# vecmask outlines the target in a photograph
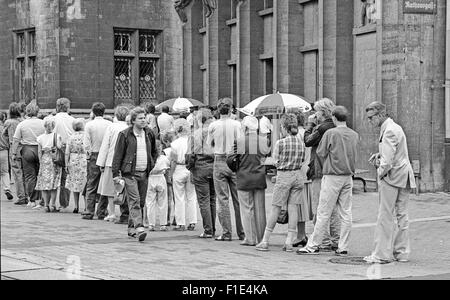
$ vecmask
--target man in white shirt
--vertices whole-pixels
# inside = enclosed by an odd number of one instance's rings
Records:
[[[83,219],[92,220],[94,216],[97,192],[101,174],[100,167],[96,165],[97,160],[104,136],[108,127],[112,124],[103,118],[105,110],[105,104],[97,102],[93,104],[92,111],[95,116],[95,119],[87,123],[85,129],[85,144],[87,149],[88,163],[88,178],[86,186],[86,197],[87,207],[85,212],[82,217]],[[103,220],[107,214],[108,198],[104,196],[100,196],[97,212],[97,216],[99,220]]]
[[[174,120],[174,118],[168,114],[170,110],[168,106],[163,106],[161,109],[162,112],[160,116],[158,116],[157,121],[160,131],[160,133],[168,132],[173,130]]]
[[[240,122],[231,119],[232,100],[229,98],[219,99],[218,109],[220,113],[220,119],[210,124],[208,131],[208,135],[207,144],[213,147],[215,157],[214,166],[214,185],[219,207],[218,214],[220,223],[223,229],[223,234],[215,239],[218,241],[232,241],[232,230],[229,203],[229,194],[228,190],[230,190],[235,213],[236,225],[237,234],[240,240],[244,240],[245,236],[240,215],[240,208],[237,191],[236,180],[236,174],[230,170],[226,163],[227,155],[234,153],[234,144],[238,139],[241,133],[241,126]]]
[[[56,101],[56,110],[57,114],[52,118],[55,122],[55,127],[54,132],[61,138],[62,144],[62,150],[66,151],[65,150],[68,138],[73,134],[73,121],[76,119],[69,115],[71,103],[69,99],[65,98],[61,98]],[[59,201],[61,210],[69,206],[70,195],[70,191],[65,188],[66,179],[67,175],[66,168],[62,168],[62,172],[61,181]]]

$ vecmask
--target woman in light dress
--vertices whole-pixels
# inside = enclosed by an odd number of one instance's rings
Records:
[[[57,190],[60,185],[62,172],[61,167],[54,164],[52,152],[54,151],[56,147],[61,148],[61,138],[55,133],[53,131],[55,127],[55,122],[53,117],[49,117],[44,122],[45,133],[41,135],[37,138],[38,146],[38,155],[40,166],[36,186],[36,190],[41,191],[44,200],[45,210],[47,212],[58,212],[55,203],[57,194]]]
[[[69,138],[67,144],[65,155],[67,175],[66,183],[65,187],[73,193],[74,197],[75,207],[73,213],[79,213],[79,197],[86,184],[87,178],[87,150],[84,141],[84,134],[85,120],[80,118],[73,121],[73,125],[74,133]],[[85,209],[86,207],[86,199],[85,201]]]

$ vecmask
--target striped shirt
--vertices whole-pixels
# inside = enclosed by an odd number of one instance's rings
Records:
[[[136,171],[141,172],[143,172],[147,170],[147,151],[146,146],[145,131],[143,131],[139,134],[138,134],[134,131],[133,131],[136,137],[137,142],[136,159]]]
[[[291,135],[287,137],[278,141],[275,146],[273,152],[273,157],[276,162],[277,169],[284,171],[301,170],[305,157],[305,148],[304,144],[301,139],[296,136]]]

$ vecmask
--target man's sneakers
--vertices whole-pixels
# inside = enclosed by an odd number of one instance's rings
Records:
[[[9,201],[12,201],[14,197],[13,196],[9,190],[6,190],[5,193],[6,196]]]
[[[348,251],[343,250],[339,250],[339,249],[335,251],[335,253],[337,256],[346,257],[348,256]]]
[[[372,264],[386,264],[390,263],[390,261],[382,260],[375,257],[371,255],[369,256],[365,256],[363,260],[367,263]]]
[[[28,201],[25,199],[20,199],[15,202],[13,203],[16,205],[27,205]]]
[[[304,247],[297,250],[296,253],[300,255],[315,255],[319,254],[319,249],[316,249],[318,248],[313,249],[306,247]]]
[[[140,227],[136,229],[136,235],[139,242],[143,242],[146,239],[147,233],[143,227]]]

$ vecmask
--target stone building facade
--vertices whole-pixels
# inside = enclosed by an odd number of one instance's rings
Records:
[[[119,103],[126,102],[137,104],[148,101],[159,102],[167,98],[180,96],[182,92],[182,28],[171,1],[157,0],[139,0],[133,1],[111,0],[0,0],[0,61],[3,66],[0,70],[0,109],[5,109],[12,100],[28,102],[35,97],[40,107],[49,109],[54,108],[57,97],[67,97],[72,100],[74,110],[83,111],[90,108],[94,101],[103,101],[110,110]]]
[[[370,171],[369,177],[375,178],[375,170],[368,165],[367,160],[377,149],[378,133],[367,124],[364,108],[371,102],[377,100],[387,104],[392,117],[403,126],[408,138],[410,155],[422,191],[441,191],[450,189],[449,167],[450,163],[449,138],[446,134],[445,122],[450,118],[450,108],[445,105],[446,0],[338,0],[220,0],[215,13],[208,20],[204,16],[201,1],[197,1],[187,9],[188,21],[184,26],[184,73],[183,90],[185,96],[201,99],[210,104],[215,104],[218,98],[232,96],[237,107],[242,107],[259,96],[277,91],[302,95],[312,102],[323,97],[328,97],[349,109],[352,115],[350,125],[361,135],[361,144],[357,168]]]

